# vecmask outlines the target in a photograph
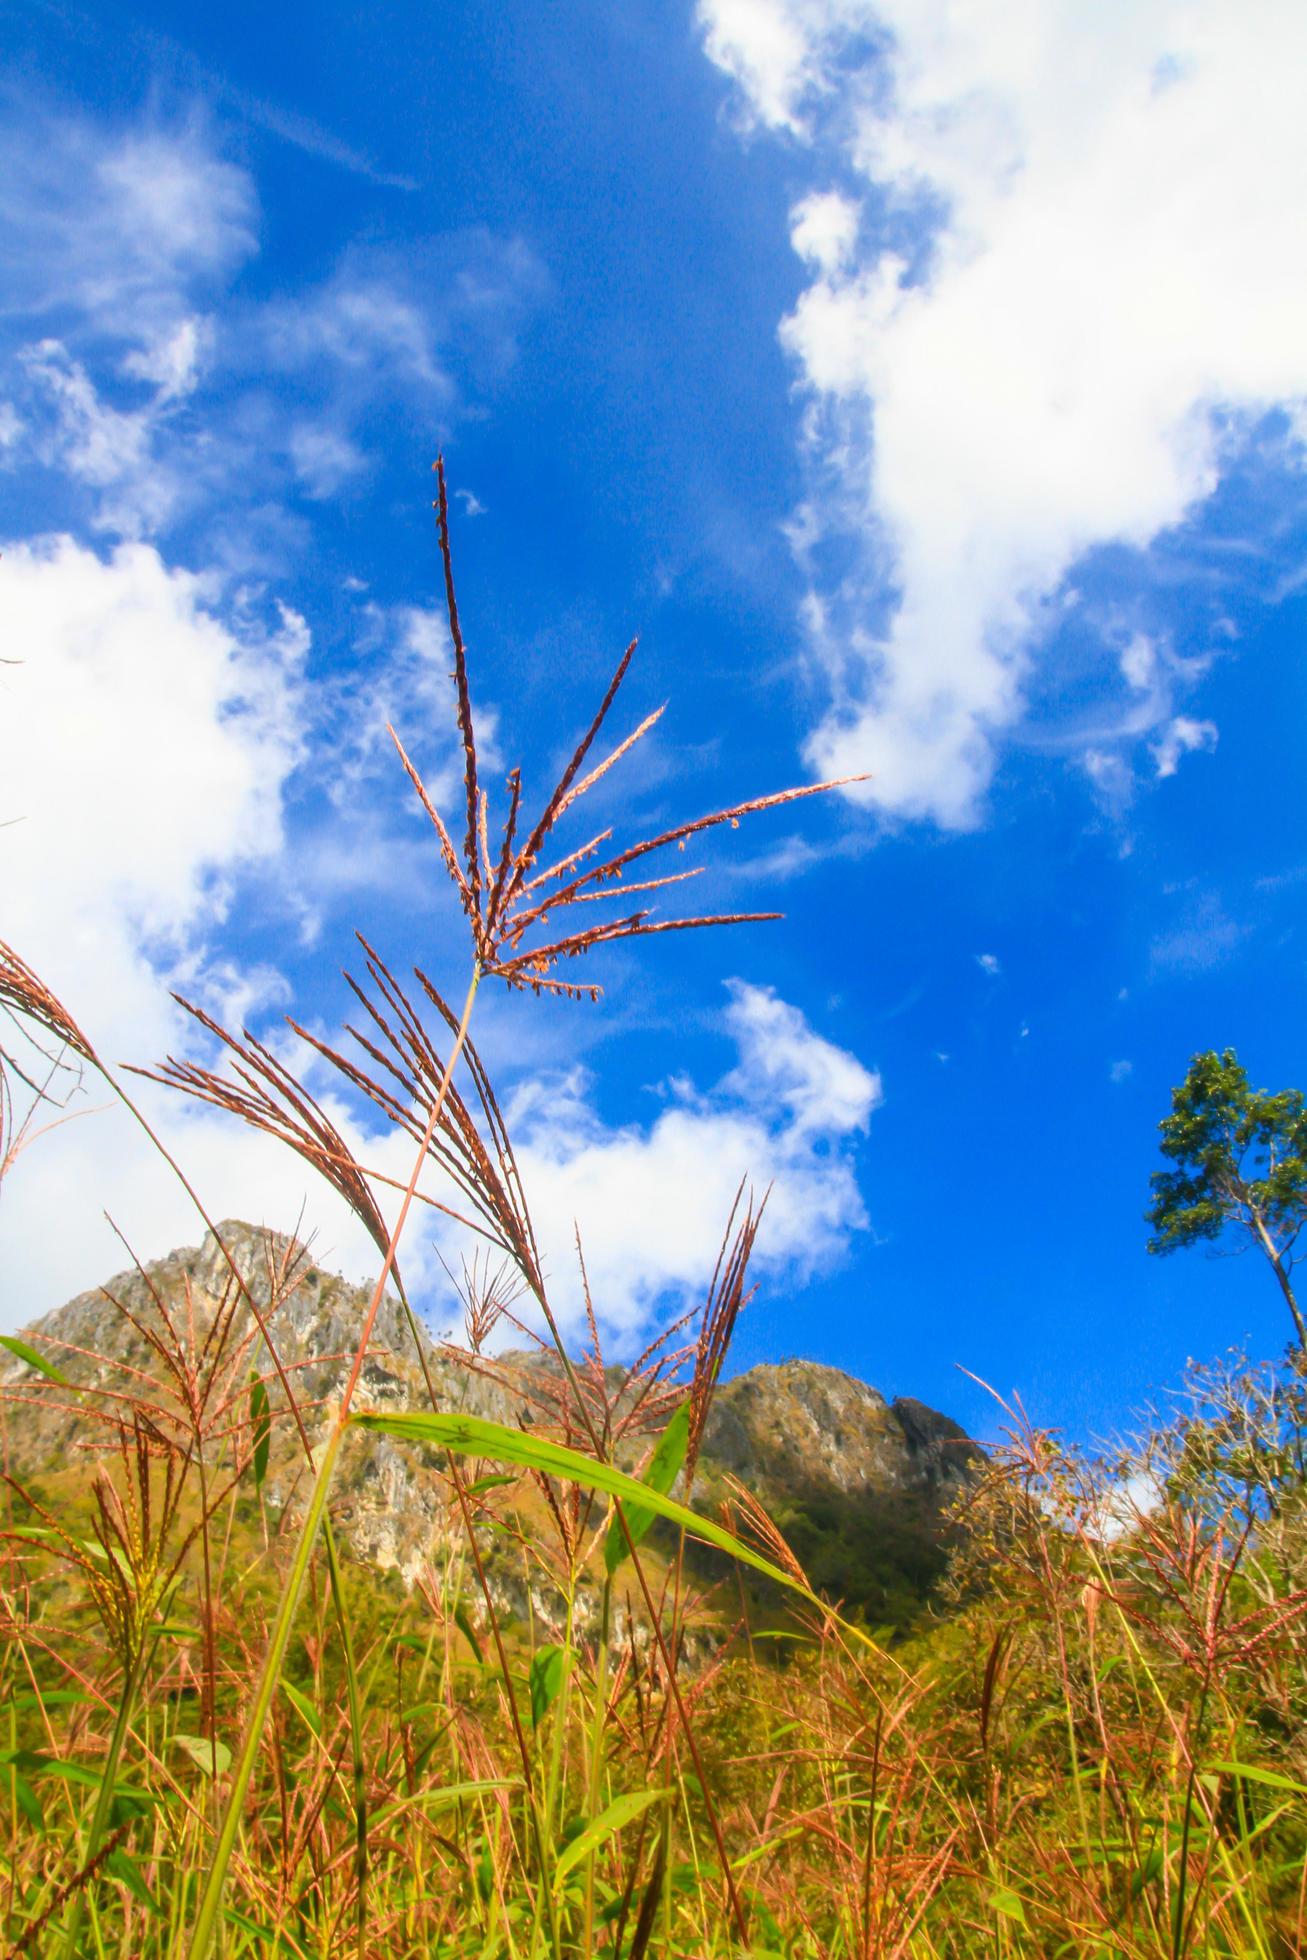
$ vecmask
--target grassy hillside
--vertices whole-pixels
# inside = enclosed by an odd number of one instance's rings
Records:
[[[357,1437],[339,1475],[337,1610],[321,1541],[295,1619],[231,1859],[220,1924],[225,1954],[473,1956],[977,1955],[1285,1955],[1302,1951],[1307,1840],[1307,1521],[1296,1445],[1303,1433],[1302,1383],[1291,1369],[1204,1380],[1139,1461],[1090,1465],[1019,1427],[993,1461],[948,1469],[949,1424],[932,1419],[941,1449],[912,1485],[867,1496],[896,1426],[864,1385],[793,1363],[725,1386],[693,1480],[706,1511],[734,1493],[733,1525],[793,1580],[787,1592],[660,1524],[633,1559],[604,1560],[613,1511],[601,1494],[506,1463]],[[287,1408],[253,1390],[258,1343],[234,1287],[206,1292],[216,1270],[211,1245],[50,1318],[6,1369],[2,1417],[8,1466],[3,1563],[5,1933],[11,1953],[185,1954],[233,1760],[291,1561],[305,1492]],[[270,1330],[284,1324],[306,1390],[335,1383],[332,1339],[349,1293],[270,1239],[255,1279]],[[494,1416],[532,1413],[528,1434],[574,1443],[580,1420],[565,1379],[535,1358],[462,1362],[431,1352],[446,1388]],[[841,1459],[840,1475],[806,1496],[778,1444],[775,1524],[728,1480],[766,1434],[786,1435],[814,1476],[823,1445]],[[901,1630],[874,1637],[795,1590],[806,1558],[815,1591],[848,1596],[850,1574],[893,1570]],[[596,1363],[577,1383],[616,1431],[639,1389]],[[639,1475],[682,1405],[671,1385],[653,1426],[620,1432],[615,1451]],[[381,1349],[369,1389],[375,1406],[407,1399],[413,1364]],[[958,1508],[951,1544],[913,1533],[942,1493]],[[912,1411],[918,1452],[932,1446],[932,1425]],[[924,1617],[919,1589],[949,1565]],[[314,1314],[294,1318],[310,1270]]]

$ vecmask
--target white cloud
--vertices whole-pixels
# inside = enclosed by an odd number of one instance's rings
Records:
[[[228,953],[210,967],[206,946],[224,924],[241,871],[275,859],[282,848],[281,791],[299,756],[299,707],[305,638],[302,622],[286,613],[261,633],[247,620],[238,632],[218,614],[213,582],[167,566],[152,547],[126,544],[105,558],[65,537],[5,547],[0,559],[0,592],[10,664],[0,668],[0,883],[5,895],[0,930],[63,999],[106,1059],[151,1062],[187,1040],[185,1025],[166,992],[168,980],[196,981],[207,968],[209,1000],[230,1010],[271,1001],[284,985],[266,961],[244,973]],[[105,1205],[147,1254],[195,1235],[188,1204],[141,1136],[118,1112],[101,1112],[67,1126],[28,1152],[0,1206],[4,1292],[0,1312],[10,1326],[123,1264],[100,1211]],[[282,1205],[294,1216],[308,1178],[296,1165],[278,1170],[238,1127],[143,1090],[206,1190],[275,1223]],[[95,1108],[106,1100],[92,1081],[85,1102]]]
[[[330,796],[338,806],[359,812],[364,786],[395,788],[403,780],[389,728],[393,727],[418,770],[437,809],[448,819],[452,799],[462,796],[463,756],[457,729],[448,626],[442,609],[407,606],[385,607],[370,602],[364,605],[354,662],[347,676],[318,688],[315,708],[321,739],[331,755]],[[500,767],[497,712],[491,704],[476,702],[477,752],[488,769]],[[405,807],[425,831],[428,819],[405,790]]]
[[[824,42],[843,13],[852,18],[855,9],[841,7],[838,0],[815,0],[809,5],[794,4],[794,0],[710,0],[698,8],[710,57],[740,83],[746,106],[762,124],[798,135],[807,131],[800,104],[809,92],[825,93],[821,70]]]
[[[1122,1084],[1130,1078],[1133,1072],[1133,1062],[1128,1059],[1120,1059],[1111,1063],[1108,1071],[1110,1081],[1116,1085]]]
[[[861,213],[857,204],[840,193],[828,191],[809,195],[791,210],[791,242],[796,253],[820,274],[839,273],[851,258],[857,241]]]
[[[755,1258],[755,1276],[794,1285],[837,1262],[867,1222],[851,1149],[881,1097],[879,1077],[812,1031],[798,1011],[761,989],[733,983],[724,1026],[736,1045],[739,1065],[703,1094],[683,1078],[664,1086],[665,1105],[650,1122],[609,1125],[597,1114],[583,1070],[536,1076],[518,1085],[507,1111],[557,1314],[569,1338],[585,1336],[573,1229],[579,1224],[599,1323],[614,1352],[629,1351],[656,1314],[680,1309],[702,1296],[740,1180],[772,1190]],[[108,1212],[144,1259],[197,1239],[200,1227],[185,1195],[131,1120],[97,1096],[92,1082],[91,1113],[44,1139],[22,1158],[0,1200],[0,1245],[5,1251],[0,1326],[14,1328],[123,1266],[121,1249],[101,1212]],[[376,1252],[351,1214],[292,1154],[230,1120],[144,1083],[131,1085],[214,1214],[318,1232],[318,1257],[358,1282],[375,1272]],[[454,1260],[462,1242],[456,1229],[426,1211],[416,1215],[401,1255],[414,1297],[440,1323],[451,1305],[434,1249]],[[380,1137],[363,1129],[318,1076],[320,1098],[363,1161],[401,1179],[410,1171],[411,1142],[397,1131]],[[278,992],[278,975],[217,974],[227,1010],[239,1013],[243,987]],[[157,1008],[151,1036],[164,1039]]]
[[[982,953],[975,956],[976,962],[985,974],[991,977],[997,977],[1001,972],[1001,963],[997,955],[990,953]]]
[[[1218,893],[1200,890],[1182,897],[1179,919],[1155,937],[1149,948],[1150,970],[1155,974],[1193,975],[1214,970],[1234,955],[1247,938],[1250,927],[1229,916]]]
[[[1158,778],[1172,777],[1178,769],[1181,758],[1186,754],[1214,750],[1219,734],[1216,725],[1209,720],[1198,720],[1185,716],[1178,716],[1171,719],[1163,729],[1158,740],[1152,747]]]
[[[122,365],[125,374],[154,385],[158,391],[156,405],[181,399],[192,393],[197,385],[204,364],[211,354],[213,335],[212,323],[204,318],[186,317],[129,354]]]
[[[758,1249],[758,1268],[800,1278],[834,1263],[866,1219],[849,1147],[881,1099],[881,1080],[850,1054],[816,1035],[799,1011],[769,991],[732,982],[725,1024],[738,1049],[738,1065],[702,1095],[683,1080],[667,1086],[668,1103],[650,1123],[612,1127],[601,1121],[590,1099],[588,1079],[580,1072],[536,1079],[517,1092],[510,1111],[528,1195],[556,1291],[573,1327],[581,1325],[572,1222],[579,1226],[595,1303],[604,1325],[618,1335],[637,1332],[658,1300],[695,1298],[708,1279],[737,1187],[746,1176],[758,1193],[775,1181]]]
[[[403,379],[447,393],[450,385],[436,354],[432,321],[426,311],[379,274],[347,269],[318,290],[271,307],[262,325],[273,360],[288,369],[311,368],[322,362],[363,375],[372,388],[382,376],[391,381]]]
[[[36,394],[50,410],[50,420],[35,436],[35,448],[45,463],[103,494],[96,512],[96,527],[133,538],[152,533],[165,523],[177,499],[173,474],[155,459],[156,404],[135,411],[121,411],[103,401],[84,366],[57,340],[48,339],[23,350],[19,360]]]
[[[810,396],[806,432],[818,476],[806,531],[814,544],[853,532],[854,561],[836,576],[813,554],[812,638],[829,664],[834,702],[808,746],[823,773],[873,772],[859,797],[885,811],[962,827],[977,821],[1003,735],[1017,722],[1052,597],[1086,551],[1110,540],[1142,548],[1208,496],[1252,417],[1307,396],[1307,145],[1297,80],[1307,62],[1307,14],[1283,0],[1237,9],[1220,0],[1154,0],[1092,16],[1075,0],[1020,0],[1003,10],[948,7],[943,0],[699,0],[707,52],[737,83],[752,119],[813,148],[813,174],[840,174],[868,200],[860,250],[824,244],[799,221],[795,241],[817,270],[782,332]]]
[[[203,118],[125,129],[35,106],[0,87],[0,253],[7,273],[0,303],[0,382],[15,401],[1,448],[6,468],[41,463],[78,491],[56,507],[60,524],[83,524],[118,536],[176,538],[186,523],[218,513],[226,561],[248,567],[281,562],[292,496],[320,502],[366,474],[383,450],[381,417],[419,413],[438,434],[467,407],[472,390],[501,376],[515,357],[517,332],[548,283],[530,248],[482,229],[419,239],[402,253],[346,240],[327,276],[258,296],[241,290],[240,275],[258,247],[258,202],[251,176],[221,155],[220,135]]]
[[[197,288],[222,283],[257,247],[258,206],[252,180],[244,170],[218,156],[201,121],[170,131],[155,127],[114,133],[72,116],[35,111],[10,96],[0,116],[0,236],[6,263],[6,293],[0,316],[60,318],[69,312],[94,321],[98,332],[135,344],[164,341],[192,311],[189,295]]]
[[[367,457],[349,437],[322,423],[302,422],[291,429],[288,446],[292,467],[306,494],[314,500],[324,500],[334,496],[345,483],[366,469]]]
[[[3,787],[4,932],[111,1044],[129,1044],[142,1019],[154,1019],[155,967],[141,949],[149,943],[175,955],[223,914],[222,873],[280,852],[280,790],[299,753],[297,704],[303,628],[291,618],[268,636],[238,640],[212,609],[205,580],[167,566],[148,545],[122,545],[107,559],[65,537],[6,546],[0,559],[0,596],[14,664],[0,673],[0,783]]]

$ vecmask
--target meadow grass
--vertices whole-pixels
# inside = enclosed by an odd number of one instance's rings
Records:
[[[911,1626],[869,1631],[814,1594],[782,1535],[743,1489],[719,1520],[692,1511],[696,1462],[764,1212],[741,1192],[704,1305],[616,1377],[604,1370],[595,1313],[582,1357],[562,1339],[505,1117],[471,1033],[483,985],[592,997],[574,966],[613,942],[775,915],[653,916],[651,898],[694,874],[656,869],[663,852],[829,785],[768,794],[621,846],[604,830],[568,849],[554,832],[653,726],[653,716],[592,762],[633,650],[533,822],[515,770],[494,847],[454,585],[443,469],[437,505],[466,793],[457,846],[395,736],[467,925],[468,992],[457,1012],[418,966],[406,980],[365,940],[348,1047],[298,1031],[318,1080],[331,1075],[412,1141],[412,1174],[399,1184],[359,1161],[305,1079],[264,1044],[197,1011],[221,1065],[168,1060],[153,1075],[280,1138],[333,1184],[373,1237],[379,1269],[328,1410],[301,1392],[278,1329],[304,1273],[271,1257],[261,1285],[233,1253],[220,1299],[163,1300],[132,1322],[149,1366],[103,1370],[94,1392],[72,1382],[55,1354],[17,1346],[6,1422],[40,1405],[76,1407],[101,1460],[91,1491],[69,1470],[8,1482],[0,1576],[5,1940],[11,1954],[446,1956],[448,1960],[757,1956],[1293,1955],[1307,1937],[1302,1378],[1293,1366],[1206,1378],[1140,1448],[1113,1465],[1076,1457],[1007,1409],[1007,1439],[967,1493],[948,1592]],[[468,1367],[495,1372],[486,1345],[504,1311],[527,1316],[553,1354],[529,1428],[497,1425],[441,1405],[404,1288],[401,1252],[414,1207],[435,1206],[491,1248],[497,1261],[465,1268]],[[439,1548],[409,1591],[350,1560],[331,1527],[341,1467],[375,1433],[428,1456],[445,1493]],[[98,1073],[144,1123],[129,1088],[17,952],[0,946],[0,997],[52,1057]],[[386,1289],[397,1291],[428,1390],[427,1407],[370,1409],[360,1388]],[[705,1602],[692,1540],[773,1588],[764,1625],[729,1580]],[[268,1465],[283,1444],[302,1464],[295,1500],[270,1512]],[[30,1138],[0,1092],[0,1160],[11,1171]]]

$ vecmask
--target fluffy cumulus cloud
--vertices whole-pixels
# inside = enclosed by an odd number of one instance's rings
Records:
[[[281,846],[280,790],[298,755],[300,673],[306,649],[304,623],[286,612],[261,631],[249,623],[242,638],[206,602],[205,580],[167,566],[152,546],[129,543],[105,555],[65,537],[4,548],[0,578],[11,663],[1,671],[0,782],[3,786],[6,933],[82,1000],[100,995],[114,1040],[138,1012],[132,976],[147,969],[143,947],[184,944],[225,909],[223,875],[239,863],[275,856]]]
[[[738,1052],[736,1066],[705,1092],[682,1079],[664,1086],[664,1105],[651,1120],[612,1127],[596,1113],[584,1073],[535,1078],[517,1094],[511,1111],[532,1210],[552,1278],[572,1326],[581,1326],[574,1234],[579,1230],[595,1304],[603,1323],[618,1335],[639,1331],[657,1303],[693,1301],[707,1282],[740,1181],[771,1193],[758,1250],[758,1269],[800,1280],[836,1261],[866,1220],[851,1150],[881,1098],[881,1080],[852,1055],[819,1035],[800,1012],[768,990],[733,982],[724,1025]]]
[[[7,657],[0,671],[0,860],[4,868],[3,935],[60,996],[107,1060],[152,1061],[187,1038],[165,983],[205,972],[208,1005],[234,1015],[278,998],[284,984],[275,970],[206,959],[206,946],[227,922],[238,877],[281,852],[283,787],[297,762],[305,636],[302,621],[284,612],[263,623],[220,617],[207,581],[167,566],[151,545],[127,544],[103,553],[64,537],[5,547],[0,563]],[[0,1204],[1,1317],[10,1327],[124,1263],[103,1211],[149,1253],[194,1236],[195,1222],[184,1195],[148,1143],[93,1077],[80,1088],[64,1073],[53,1086],[76,1118],[26,1151]],[[304,1199],[305,1176],[202,1111],[172,1113],[148,1088],[141,1093],[202,1186],[262,1217],[294,1217]],[[0,1038],[36,1080],[41,1060],[7,1021]]]
[[[575,1248],[579,1232],[597,1316],[607,1346],[616,1354],[631,1351],[654,1321],[701,1299],[742,1180],[769,1196],[754,1276],[792,1286],[837,1263],[867,1220],[856,1177],[854,1148],[882,1094],[879,1076],[813,1030],[799,1011],[765,990],[736,984],[723,1021],[737,1064],[704,1091],[682,1077],[660,1086],[658,1110],[648,1120],[611,1124],[600,1116],[583,1070],[527,1077],[509,1100],[510,1125],[557,1315],[568,1335],[585,1338],[583,1299]],[[126,1264],[122,1237],[149,1258],[166,1246],[195,1242],[201,1228],[185,1194],[145,1137],[91,1082],[70,1107],[83,1112],[54,1137],[38,1138],[18,1162],[0,1208],[5,1277],[0,1325],[10,1330]],[[376,1268],[376,1253],[358,1223],[293,1154],[205,1109],[133,1081],[136,1094],[199,1190],[224,1213],[312,1233],[322,1261],[362,1283]],[[476,1247],[438,1213],[418,1211],[402,1255],[411,1293],[438,1327],[458,1317],[444,1269]],[[318,1077],[313,1087],[362,1163],[400,1182],[410,1172],[411,1142],[401,1133],[377,1134]],[[456,1195],[429,1181],[431,1197]]]
[[[823,772],[872,771],[862,796],[884,811],[963,827],[977,820],[1003,735],[1018,722],[1054,600],[1085,553],[1110,541],[1143,548],[1207,497],[1254,421],[1276,405],[1293,412],[1307,394],[1307,146],[1298,81],[1307,60],[1307,15],[1287,0],[1146,0],[1125,9],[1087,9],[1077,0],[1018,0],[1004,7],[960,7],[941,0],[699,0],[707,53],[733,78],[744,117],[808,151],[815,189],[793,210],[792,239],[812,278],[782,330],[808,395],[815,492],[794,533],[814,567],[808,624],[830,667],[833,701],[809,746]],[[1153,750],[1159,776],[1215,739],[1209,723],[1167,714]],[[833,571],[820,552],[837,532],[856,541]]]
[[[66,1002],[106,1060],[147,1062],[195,1047],[194,1032],[167,994],[175,983],[230,1025],[286,1007],[289,985],[274,963],[233,956],[231,930],[250,874],[273,873],[283,854],[286,789],[305,756],[304,731],[323,722],[306,701],[307,630],[297,616],[273,607],[270,618],[234,603],[218,580],[169,567],[152,544],[96,548],[62,537],[5,547],[0,563],[11,660],[0,668],[0,846],[5,868],[4,934]],[[582,1234],[601,1321],[610,1340],[630,1342],[659,1305],[684,1303],[703,1288],[740,1179],[772,1190],[759,1264],[796,1280],[835,1261],[865,1221],[852,1150],[880,1097],[880,1079],[768,990],[733,984],[722,1024],[733,1064],[706,1089],[682,1079],[663,1085],[650,1119],[613,1125],[600,1118],[584,1075],[536,1076],[520,1083],[511,1110],[534,1214],[568,1326],[581,1328],[572,1233]],[[126,1263],[118,1232],[145,1257],[195,1239],[200,1228],[186,1194],[143,1133],[93,1075],[79,1087],[65,1074],[54,1085],[74,1119],[24,1152],[0,1196],[0,1325],[13,1328]],[[219,1212],[317,1231],[321,1257],[363,1280],[376,1257],[360,1226],[296,1158],[217,1113],[133,1078],[132,1090],[199,1190]],[[388,658],[382,708],[403,718],[448,684],[442,628],[430,613],[376,611],[367,630]],[[402,1180],[410,1146],[401,1134],[379,1134],[319,1078],[313,1083],[362,1161]],[[443,1298],[436,1252],[457,1256],[458,1234],[418,1223],[406,1269],[439,1318]],[[352,726],[355,748],[341,748],[354,790],[380,763],[378,729],[362,729],[346,694],[324,712]],[[0,1037],[32,1073],[42,1065],[6,1022]],[[448,756],[430,756],[432,780],[447,788]]]
[[[146,1063],[196,1048],[196,1031],[168,994],[175,985],[229,1026],[263,1018],[291,1004],[288,983],[274,961],[241,951],[240,910],[252,885],[276,896],[286,863],[285,804],[295,773],[329,742],[340,761],[342,794],[358,798],[385,764],[397,774],[380,717],[425,726],[437,694],[440,725],[448,721],[443,640],[433,615],[408,609],[369,617],[359,676],[326,688],[307,683],[308,631],[294,612],[230,593],[221,579],[169,567],[154,545],[137,542],[95,549],[65,536],[5,546],[0,556],[6,659],[0,666],[0,854],[5,898],[0,932],[58,994],[108,1061]],[[65,1072],[53,1086],[75,1118],[25,1152],[0,1198],[0,1325],[14,1326],[122,1265],[123,1251],[108,1218],[147,1256],[194,1239],[199,1228],[187,1196],[145,1137],[92,1075],[80,1086]],[[215,1113],[138,1081],[133,1090],[207,1199],[219,1210],[285,1228],[301,1217],[321,1234],[323,1253],[362,1278],[373,1255],[359,1225],[298,1160]],[[331,1104],[363,1160],[401,1178],[408,1172],[402,1138],[374,1135],[350,1110]],[[9,1021],[0,1021],[0,1042],[35,1081],[45,1064]],[[436,785],[449,788],[447,748],[428,755],[414,742]],[[319,869],[335,848],[329,827],[307,853]],[[347,849],[357,858],[358,826],[350,824]],[[350,875],[373,875],[366,858]]]

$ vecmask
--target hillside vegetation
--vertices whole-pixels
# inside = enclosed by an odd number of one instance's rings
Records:
[[[813,1591],[837,1601],[839,1564],[900,1621],[869,1633],[866,1611],[833,1613],[663,1525],[609,1572],[610,1506],[572,1483],[379,1435],[352,1437],[333,1511],[349,1640],[343,1643],[320,1566],[297,1613],[226,1884],[223,1951],[473,1956],[524,1954],[1291,1954],[1301,1951],[1307,1784],[1302,1385],[1292,1367],[1194,1379],[1172,1422],[1127,1463],[1088,1464],[1015,1422],[1008,1446],[986,1461],[951,1425],[912,1406],[906,1423],[851,1378],[791,1363],[719,1387],[689,1494],[796,1579],[806,1538]],[[25,1333],[4,1370],[7,1935],[12,1952],[184,1953],[214,1821],[290,1561],[309,1479],[247,1304],[213,1239],[78,1300]],[[572,1393],[615,1435],[615,1457],[647,1476],[683,1402],[655,1356],[642,1378],[583,1356],[571,1384],[546,1354],[427,1347],[425,1361],[443,1401],[566,1443],[583,1426]],[[357,1295],[288,1239],[221,1227],[317,1438],[339,1388]],[[383,1343],[402,1323],[388,1299],[364,1392],[373,1407],[408,1406],[422,1370]],[[736,1476],[744,1471],[789,1523],[789,1549]],[[650,1430],[628,1420],[641,1401],[664,1406]],[[83,1848],[103,1796],[103,1839],[92,1857]],[[113,1750],[129,1673],[131,1718]],[[86,1902],[68,1948],[69,1901]]]

